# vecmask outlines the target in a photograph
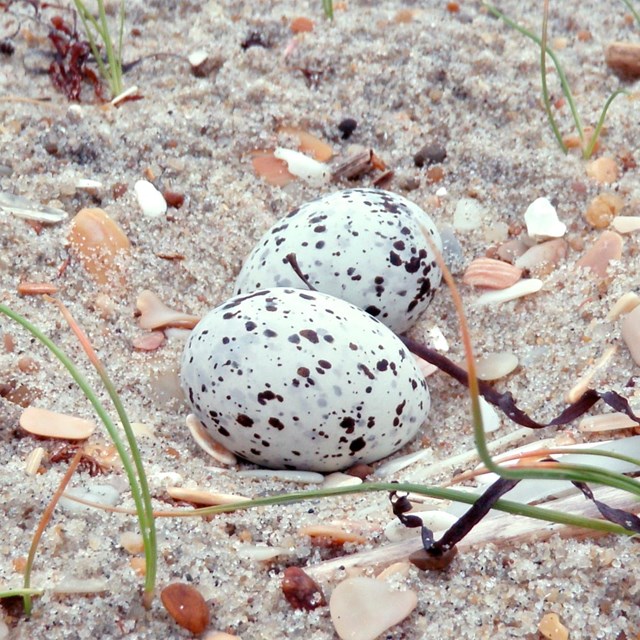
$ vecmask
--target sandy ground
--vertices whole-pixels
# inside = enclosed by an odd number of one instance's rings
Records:
[[[426,208],[442,229],[451,224],[457,201],[473,196],[486,211],[480,228],[457,234],[466,264],[522,229],[524,210],[538,196],[550,197],[568,228],[569,251],[536,295],[498,307],[468,307],[476,352],[513,351],[521,361],[517,371],[499,383],[540,419],[549,419],[564,407],[564,395],[584,370],[612,344],[619,350],[592,384],[621,391],[636,371],[616,325],[604,318],[619,296],[638,287],[638,236],[625,236],[622,258],[602,281],[574,264],[600,233],[584,222],[583,212],[596,194],[615,190],[624,201],[626,215],[637,215],[640,195],[633,159],[640,130],[636,101],[622,96],[611,106],[602,152],[624,168],[617,183],[604,187],[586,176],[586,163],[574,152],[565,157],[556,146],[540,101],[538,51],[531,42],[486,14],[476,2],[461,2],[459,12],[448,11],[445,2],[348,2],[331,24],[323,19],[320,2],[127,2],[126,61],[147,56],[124,77],[126,86],[137,85],[144,99],[107,110],[85,102],[75,111],[41,71],[49,65],[46,17],[34,22],[32,9],[17,1],[10,9],[24,18],[13,56],[0,55],[0,190],[75,213],[83,207],[100,205],[121,225],[132,244],[123,283],[100,288],[74,257],[64,271],[69,220],[40,229],[0,211],[0,300],[34,321],[84,367],[85,357],[53,304],[16,294],[20,281],[56,282],[60,296],[89,335],[117,385],[132,421],[155,426],[155,436],[140,441],[157,509],[166,508],[164,485],[174,483],[255,497],[300,487],[290,483],[239,478],[235,469],[221,471],[193,442],[184,425],[186,406],[156,397],[150,378],[175,370],[185,338],[175,331],[155,353],[134,352],[131,340],[144,333],[134,319],[136,296],[150,288],[172,307],[200,315],[227,297],[244,257],[265,228],[293,207],[334,188],[370,184],[377,174],[320,188],[297,181],[283,188],[268,185],[252,171],[250,151],[275,146],[280,125],[299,126],[328,141],[339,158],[349,154],[351,144],[373,149],[395,173],[388,187]],[[468,549],[443,575],[412,571],[393,585],[418,592],[418,608],[403,622],[382,635],[386,638],[538,638],[537,625],[545,613],[557,612],[573,638],[634,638],[638,633],[637,546],[631,542],[607,537],[597,540],[557,539]],[[280,573],[290,563],[308,567],[337,554],[315,547],[296,532],[302,524],[335,521],[365,532],[373,548],[385,542],[381,529],[392,517],[385,494],[348,497],[242,512],[213,519],[159,519],[159,587],[176,580],[193,582],[212,604],[211,629],[225,630],[247,640],[285,638],[324,640],[336,637],[326,606],[310,613],[293,610],[280,594]],[[42,541],[31,583],[46,590],[30,619],[5,614],[10,638],[186,638],[156,599],[149,612],[141,608],[141,582],[119,540],[122,533],[136,531],[136,519],[92,510],[75,513],[59,510]],[[27,476],[24,459],[38,445],[52,452],[58,445],[26,436],[17,425],[22,408],[0,397],[0,483],[4,516],[0,521],[0,585],[20,586],[19,560],[25,557],[35,525],[67,466],[63,463],[47,465],[46,474]],[[550,26],[586,125],[594,123],[607,96],[620,84],[603,63],[603,46],[611,40],[636,40],[638,25],[626,19],[624,4],[553,3]],[[29,388],[36,406],[93,418],[89,405],[58,364],[20,328],[3,318],[0,332],[16,344],[12,351],[0,347],[0,384]],[[400,453],[431,447],[433,456],[393,477],[433,483],[449,477],[429,478],[429,464],[474,446],[463,389],[438,373],[429,380],[434,408],[419,437]],[[151,170],[158,186],[185,194],[185,205],[155,219],[142,216],[132,185]],[[421,339],[435,323],[449,340],[452,358],[462,358],[451,298],[442,290],[412,335]],[[433,185],[413,156],[428,141],[446,148],[442,181]],[[72,486],[111,485],[125,507],[132,502],[121,471],[95,477],[79,472]],[[292,554],[265,566],[241,556],[240,548],[251,543],[290,547]],[[95,595],[56,595],[51,589],[72,579],[102,579],[107,590]],[[541,18],[538,7],[510,0],[499,5],[512,17],[538,30]],[[285,58],[292,36],[288,23],[298,15],[313,19],[315,26]],[[214,62],[205,78],[192,75],[185,56],[202,48]],[[359,126],[349,141],[342,140],[337,126],[344,117],[356,118]],[[98,180],[105,186],[97,197],[75,188],[79,178]],[[556,110],[563,134],[574,132],[567,105]],[[268,46],[243,49],[240,44],[255,31]],[[17,361],[27,355],[39,364],[38,372],[21,372]],[[327,596],[344,572],[322,582]],[[504,418],[496,438],[517,429]],[[10,34],[15,23],[0,13],[0,25]],[[112,190],[118,182],[129,188],[117,199]],[[168,261],[158,255],[175,253],[185,259]],[[479,294],[463,286],[466,302]],[[46,100],[32,105],[9,97]],[[561,95],[552,77],[553,100]]]

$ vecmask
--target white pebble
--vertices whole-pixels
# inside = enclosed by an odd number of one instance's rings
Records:
[[[275,547],[263,545],[247,545],[242,546],[238,549],[237,554],[240,558],[261,562],[265,562],[284,555],[291,555],[292,551],[283,547]]]
[[[274,152],[275,157],[287,163],[288,171],[295,176],[303,180],[313,186],[321,186],[327,183],[330,177],[330,172],[328,166],[298,151],[277,147]]]
[[[405,619],[413,611],[417,604],[417,595],[411,591],[396,591],[385,582],[374,578],[354,577],[345,580],[336,586],[331,596],[329,606],[331,618],[338,636],[343,640],[373,640],[385,631]]]
[[[562,237],[566,232],[566,225],[559,221],[556,209],[546,197],[540,197],[530,204],[524,215],[526,225],[529,236],[535,239],[556,238]]]
[[[509,352],[496,352],[481,357],[476,360],[476,374],[479,379],[485,381],[491,381],[499,379],[509,374],[517,368],[519,363],[517,356]]]
[[[138,180],[133,187],[139,204],[144,215],[148,217],[158,217],[164,215],[167,210],[167,204],[162,194],[157,190],[153,184],[146,180]]]
[[[433,456],[433,452],[431,448],[427,448],[402,456],[390,460],[379,466],[374,472],[374,476],[379,477],[384,477],[392,475],[422,459]]]
[[[459,231],[470,231],[479,228],[486,214],[486,210],[482,206],[477,200],[470,198],[461,198],[456,205],[453,220],[453,228]]]
[[[103,578],[88,578],[82,579],[69,576],[64,578],[53,587],[52,592],[58,594],[72,594],[95,593],[104,592],[109,590],[108,582]]]
[[[621,325],[621,331],[622,337],[629,350],[631,356],[636,364],[640,365],[640,306],[637,306],[622,318]]]
[[[188,55],[188,61],[193,68],[197,68],[207,60],[208,56],[207,52],[203,50],[197,50]]]
[[[634,232],[640,229],[640,216],[616,216],[610,225],[619,233],[624,234]]]
[[[537,292],[542,288],[543,284],[542,280],[533,278],[531,279],[522,279],[512,286],[505,289],[488,292],[475,299],[474,306],[481,306],[498,304],[512,300]]]

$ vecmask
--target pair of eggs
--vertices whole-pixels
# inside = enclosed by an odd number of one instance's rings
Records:
[[[347,189],[306,203],[273,225],[247,258],[235,284],[235,296],[206,315],[193,331],[184,351],[181,372],[182,387],[193,411],[217,441],[240,456],[261,466],[331,472],[361,462],[368,463],[390,455],[412,439],[426,418],[430,404],[428,389],[412,355],[395,334],[408,329],[429,304],[441,277],[431,243],[441,250],[440,237],[431,218],[420,207],[393,193],[370,189]],[[292,267],[292,253],[299,270]]]

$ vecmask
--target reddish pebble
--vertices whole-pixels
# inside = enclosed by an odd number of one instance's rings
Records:
[[[135,350],[144,351],[154,351],[163,345],[165,340],[165,334],[161,331],[154,331],[149,333],[134,337],[132,341],[132,345]]]
[[[290,24],[290,30],[294,33],[312,32],[314,27],[313,21],[308,18],[304,17],[297,17],[292,20]]]
[[[309,611],[321,606],[326,606],[326,601],[319,585],[301,569],[298,567],[288,567],[284,572],[281,588],[286,599],[294,609],[303,609]]]
[[[195,634],[199,634],[203,632],[209,624],[210,620],[210,613],[209,608],[200,592],[193,586],[183,583],[173,583],[163,589],[161,593],[161,600],[168,613],[173,617],[177,624]]]
[[[176,209],[180,209],[184,203],[185,198],[184,194],[176,192],[170,191],[164,191],[163,196],[168,205]]]

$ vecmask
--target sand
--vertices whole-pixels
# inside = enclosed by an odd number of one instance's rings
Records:
[[[263,231],[290,209],[331,189],[371,185],[380,172],[318,188],[297,180],[284,187],[270,186],[252,170],[251,151],[275,147],[280,125],[298,126],[329,142],[339,159],[360,148],[371,149],[395,172],[387,187],[424,206],[441,229],[451,226],[457,202],[471,196],[485,209],[482,224],[473,231],[456,231],[465,265],[523,229],[525,208],[539,196],[549,197],[568,229],[569,254],[544,279],[543,291],[500,307],[473,307],[477,292],[462,286],[477,354],[512,351],[521,361],[517,371],[496,384],[542,421],[550,419],[565,407],[564,396],[585,369],[614,344],[618,351],[591,383],[598,388],[633,393],[625,386],[638,370],[620,336],[619,324],[604,319],[619,296],[638,287],[638,235],[625,236],[622,257],[602,280],[574,265],[602,232],[587,225],[582,215],[593,196],[614,191],[624,200],[624,215],[637,215],[640,195],[634,159],[640,119],[633,97],[620,97],[611,106],[599,155],[612,157],[622,172],[615,184],[601,185],[589,177],[577,150],[564,156],[555,142],[541,102],[538,50],[529,40],[487,15],[477,2],[463,2],[455,13],[443,3],[345,3],[331,23],[323,19],[320,2],[127,2],[125,61],[142,60],[125,75],[125,86],[137,85],[142,99],[114,109],[93,104],[89,85],[78,108],[53,88],[46,73],[51,49],[46,37],[51,9],[34,20],[32,6],[14,2],[0,24],[9,36],[15,29],[10,14],[22,16],[13,55],[0,55],[0,189],[75,214],[83,207],[100,206],[120,224],[133,245],[119,281],[99,287],[73,255],[67,268],[69,220],[40,228],[0,211],[0,300],[36,323],[82,367],[95,387],[98,381],[56,307],[37,297],[16,294],[22,281],[57,283],[60,297],[86,331],[117,386],[132,421],[154,427],[154,436],[139,440],[157,510],[168,508],[165,485],[176,484],[256,497],[301,488],[295,483],[238,477],[236,469],[222,470],[195,444],[185,426],[186,408],[180,401],[158,398],[150,378],[175,373],[186,333],[169,330],[165,345],[150,354],[133,351],[132,340],[146,332],[137,326],[135,300],[142,290],[151,289],[173,308],[199,316],[228,297],[242,261]],[[557,612],[572,638],[628,638],[637,636],[637,547],[626,538],[554,538],[467,548],[444,574],[411,571],[392,580],[396,588],[416,590],[419,604],[409,617],[381,638],[538,638],[537,626],[545,613]],[[301,525],[334,522],[365,534],[372,549],[386,543],[382,528],[393,518],[385,494],[368,494],[228,514],[211,519],[159,519],[159,588],[176,580],[194,583],[211,604],[211,627],[250,639],[299,638],[325,640],[336,637],[326,606],[310,613],[293,610],[279,592],[282,570],[291,563],[305,567],[358,550],[356,544],[332,551],[315,547],[297,531]],[[134,516],[59,508],[44,536],[35,563],[32,585],[45,589],[30,619],[5,611],[5,638],[176,638],[190,635],[175,625],[156,598],[148,612],[141,605],[141,582],[119,537],[138,528]],[[45,464],[46,473],[27,476],[24,461],[37,445],[52,453],[59,444],[27,435],[17,426],[22,407],[1,397],[0,479],[4,516],[0,522],[0,585],[21,586],[20,559],[25,557],[37,522],[66,469],[66,463]],[[626,17],[624,4],[552,3],[549,40],[561,55],[584,124],[594,124],[608,95],[621,84],[604,64],[603,47],[612,40],[635,40],[638,26]],[[23,385],[35,395],[34,405],[87,418],[96,416],[64,370],[16,324],[0,319],[0,385]],[[429,422],[400,455],[431,446],[429,457],[392,477],[434,483],[450,478],[453,469],[429,478],[430,464],[474,447],[465,390],[440,373],[429,378],[433,402]],[[442,289],[411,335],[422,340],[436,324],[448,339],[451,359],[463,359],[451,297]],[[157,186],[186,195],[183,206],[155,219],[143,216],[133,191],[134,182],[151,174]],[[124,476],[119,469],[92,478],[85,470],[72,478],[72,487],[110,486],[120,506],[133,506]],[[446,148],[442,181],[433,184],[413,156],[428,142]],[[287,547],[291,553],[266,565],[243,557],[238,550],[253,543]],[[509,0],[499,5],[507,14],[538,31],[541,8]],[[53,590],[73,579],[99,579],[105,590],[93,595],[60,595]],[[553,74],[549,83],[561,132],[576,133]],[[284,57],[292,38],[288,23],[297,16],[308,16],[315,24]],[[207,51],[211,63],[206,77],[194,77],[185,56],[199,50]],[[342,140],[337,125],[348,116],[359,124],[349,141]],[[105,186],[95,195],[75,187],[79,179],[98,180]],[[17,361],[26,356],[38,362],[37,372],[21,372]],[[326,595],[346,575],[343,571],[321,581]],[[254,31],[268,46],[240,47]],[[518,429],[505,418],[494,438]],[[101,427],[91,440],[107,443]],[[556,435],[554,430],[532,434],[536,439]],[[124,195],[113,196],[117,184],[127,185]],[[159,256],[180,253],[179,261]]]

